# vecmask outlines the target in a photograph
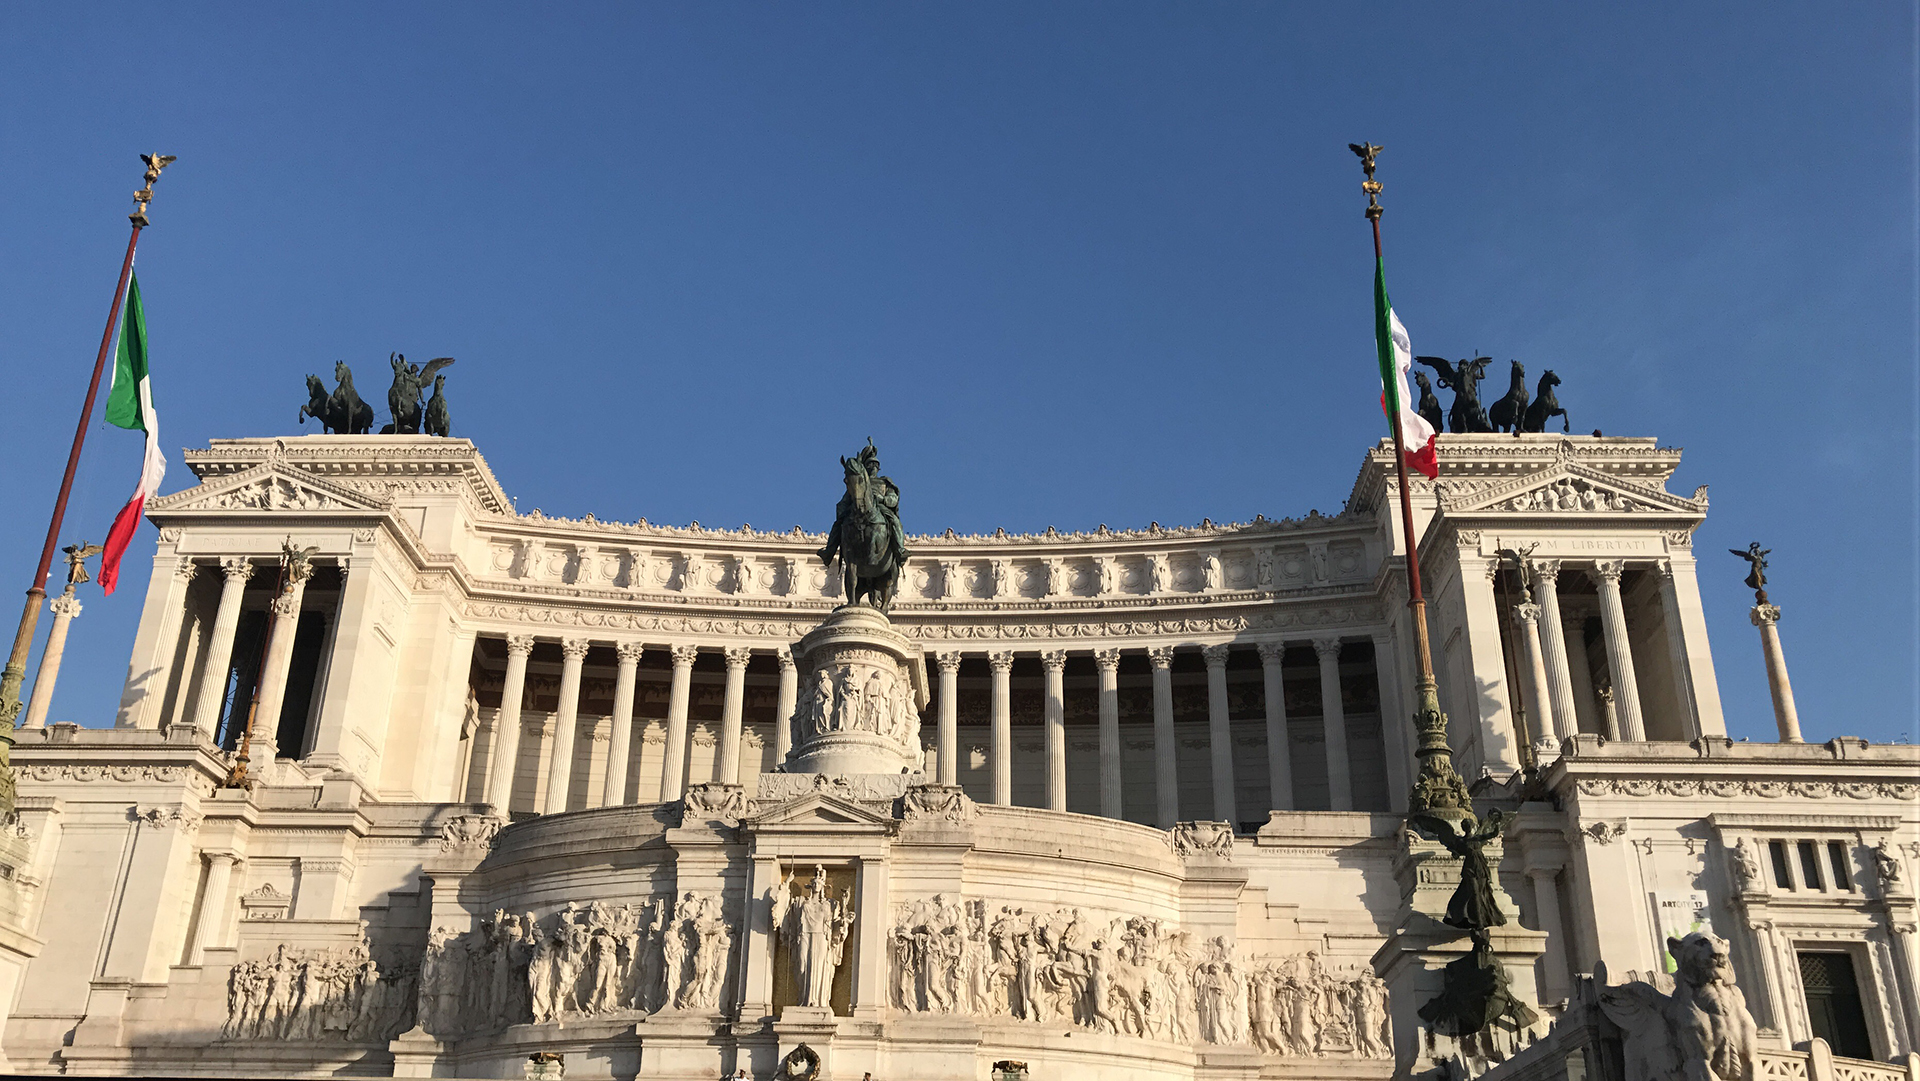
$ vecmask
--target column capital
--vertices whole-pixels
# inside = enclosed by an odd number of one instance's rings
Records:
[[[670,653],[673,666],[677,668],[690,668],[695,662],[699,649],[697,645],[683,643],[670,646]]]
[[[1669,582],[1673,581],[1675,570],[1673,560],[1666,558],[1654,560],[1654,567],[1661,578]]]
[[[227,580],[244,582],[250,578],[254,572],[254,566],[250,558],[245,556],[230,556],[220,558],[220,567]]]
[[[791,647],[783,645],[777,648],[776,655],[779,666],[782,670],[796,670],[796,663],[792,654]]]
[[[1588,572],[1597,584],[1606,583],[1617,585],[1625,569],[1625,560],[1601,560],[1595,562]]]
[[[1120,658],[1120,649],[1111,647],[1105,647],[1094,649],[1093,654],[1097,668],[1103,671],[1117,671]]]
[[[1550,883],[1558,876],[1560,870],[1559,866],[1531,865],[1525,868],[1526,875],[1537,883],[1542,881]]]
[[[509,656],[519,655],[523,657],[530,654],[535,644],[535,636],[528,634],[507,635],[506,642]]]
[[[1330,660],[1337,660],[1343,643],[1339,637],[1323,637],[1312,639],[1313,648],[1323,662]]]
[[[1171,646],[1158,646],[1149,648],[1148,654],[1152,667],[1158,669],[1169,669],[1173,660],[1175,648]]]
[[[562,638],[561,645],[562,651],[566,659],[576,661],[583,660],[591,645],[590,639],[576,637]]]
[[[624,665],[632,664],[636,665],[641,660],[645,650],[644,642],[634,641],[620,641],[615,644],[616,652],[620,663]]]
[[[234,851],[225,849],[203,849],[202,854],[213,864],[224,864],[231,867],[240,861],[238,855]]]
[[[1258,653],[1264,665],[1277,665],[1282,663],[1286,650],[1286,643],[1281,641],[1265,641],[1258,644]]]
[[[63,594],[53,598],[49,603],[50,610],[57,616],[64,616],[70,619],[81,614],[82,606],[76,597],[70,594]]]
[[[1750,620],[1754,626],[1758,627],[1777,624],[1783,612],[1780,607],[1772,604],[1754,605],[1750,610]]]
[[[1529,565],[1536,588],[1557,588],[1557,577],[1561,568],[1562,560],[1555,558],[1541,558],[1531,560]]]
[[[1539,621],[1542,609],[1538,603],[1522,603],[1514,606],[1514,612],[1517,619],[1524,624],[1534,624]]]
[[[270,603],[271,610],[278,616],[290,618],[297,617],[300,611],[302,599],[296,591],[291,590],[274,598]]]
[[[988,660],[994,672],[1010,672],[1014,657],[1013,651],[1007,650],[988,652]]]
[[[957,672],[961,662],[961,654],[956,651],[937,651],[932,655],[940,672]]]
[[[725,649],[724,654],[726,667],[730,669],[744,669],[748,664],[752,655],[751,647],[741,646],[732,646]]]
[[[190,582],[197,574],[200,568],[191,557],[180,557],[173,569],[174,576]]]
[[[1044,668],[1049,671],[1063,671],[1068,651],[1062,649],[1041,650],[1040,656]]]
[[[1230,651],[1230,646],[1226,644],[1215,644],[1202,647],[1203,660],[1208,668],[1224,668],[1227,662]]]

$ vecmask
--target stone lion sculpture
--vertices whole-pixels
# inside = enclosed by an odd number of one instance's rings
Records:
[[[1624,1031],[1623,1050],[1626,1081],[1752,1081],[1756,1026],[1735,980],[1726,940],[1708,933],[1696,932],[1666,941],[1677,966],[1671,995],[1643,981],[1607,987],[1603,970],[1596,966],[1599,1003],[1606,1016]]]

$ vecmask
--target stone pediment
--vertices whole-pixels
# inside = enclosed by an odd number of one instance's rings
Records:
[[[743,827],[773,831],[823,829],[839,832],[893,831],[897,825],[889,806],[883,809],[823,791],[814,791],[749,815],[742,823]]]
[[[329,480],[279,462],[268,461],[243,472],[219,478],[154,501],[148,513],[161,512],[271,513],[275,512],[382,513],[388,506]]]
[[[1469,493],[1442,497],[1442,510],[1450,516],[1502,513],[1583,514],[1621,514],[1644,513],[1697,516],[1705,514],[1704,488],[1692,499],[1675,496],[1657,488],[1635,484],[1565,457],[1547,469],[1514,478]]]

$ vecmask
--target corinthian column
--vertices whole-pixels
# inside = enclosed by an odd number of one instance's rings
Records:
[[[224,695],[245,584],[253,572],[253,565],[247,557],[222,558],[220,565],[225,577],[214,624],[207,646],[199,687],[191,717],[193,725],[210,738],[215,734],[219,711]]]
[[[1540,623],[1543,617],[1541,605],[1523,602],[1514,607],[1529,697],[1535,709],[1535,745],[1550,744],[1552,753],[1558,754],[1559,741],[1572,734],[1569,720],[1553,709],[1540,637]]]
[[[946,651],[934,654],[939,676],[939,701],[937,715],[937,778],[939,785],[957,785],[957,675],[961,658],[958,652]]]
[[[645,647],[640,642],[624,641],[616,644],[617,668],[611,724],[608,764],[603,787],[601,806],[617,806],[625,803],[626,784],[630,766],[632,718],[638,668]]]
[[[1597,561],[1591,573],[1598,592],[1602,623],[1614,696],[1614,706],[1621,728],[1621,739],[1638,742],[1646,739],[1619,582],[1625,567],[1624,560]]]
[[[570,638],[562,640],[563,662],[548,785],[543,811],[548,814],[562,813],[568,809],[574,748],[576,740],[578,702],[584,658],[591,644],[586,639]]]
[[[731,785],[739,784],[745,673],[752,651],[747,647],[728,647],[725,652],[726,671],[719,756],[715,780],[720,783]]]
[[[1170,669],[1175,649],[1170,646],[1157,646],[1149,650],[1152,673],[1154,715],[1153,719],[1156,787],[1156,823],[1160,829],[1170,829],[1178,822],[1178,771],[1176,754]]]
[[[277,733],[306,584],[313,572],[312,564],[303,558],[290,561],[287,566],[287,581],[283,593],[271,602],[272,627],[259,681],[258,700],[250,758],[270,764],[278,756]]]
[[[501,706],[495,724],[487,799],[500,817],[509,817],[512,790],[522,734],[521,724],[527,662],[534,644],[532,635],[509,635],[507,639],[508,661],[504,679]]]
[[[699,647],[691,644],[682,644],[671,647],[672,675],[670,687],[667,731],[661,779],[660,802],[672,802],[681,799],[684,792],[687,751],[687,727],[692,671]]]
[[[1010,673],[1014,654],[1010,651],[996,651],[988,654],[992,675],[992,694],[990,718],[991,803],[1004,806],[1011,806],[1011,790]]]
[[[1046,774],[1045,794],[1048,810],[1066,811],[1066,752],[1064,728],[1064,667],[1066,656],[1065,650],[1045,650],[1041,655],[1045,678],[1044,710]]]
[[[1112,648],[1096,649],[1094,655],[1098,676],[1098,700],[1099,722],[1098,753],[1100,784],[1100,815],[1118,820],[1123,814],[1121,757],[1119,737],[1119,717],[1117,687],[1117,671],[1120,651]]]
[[[24,729],[43,729],[61,664],[70,621],[80,613],[82,607],[68,586],[68,591],[50,601],[48,606],[54,618],[40,661],[27,711],[20,727]]]
[[[1284,692],[1283,663],[1286,646],[1284,642],[1261,642],[1258,647],[1263,669],[1266,731],[1271,810],[1292,810],[1293,804],[1290,752]]]
[[[1555,734],[1564,737],[1578,732],[1578,718],[1557,585],[1560,560],[1534,560],[1531,565],[1533,595],[1540,611],[1536,622]]]
[[[1781,609],[1771,604],[1757,604],[1750,611],[1750,620],[1760,631],[1766,668],[1780,741],[1784,743],[1799,743],[1803,741],[1792,691],[1777,630]]]
[[[1230,648],[1227,644],[1205,646],[1202,652],[1207,672],[1209,715],[1209,742],[1213,797],[1214,819],[1227,822],[1238,828],[1237,805],[1234,780],[1234,768],[1228,697],[1225,670]]]
[[[778,649],[779,681],[777,694],[775,734],[776,740],[776,765],[783,768],[791,750],[793,739],[793,718],[797,704],[797,667],[789,647],[783,646]]]
[[[1326,751],[1330,809],[1337,811],[1353,810],[1353,797],[1339,668],[1340,640],[1336,638],[1313,639],[1313,647],[1319,659],[1321,680],[1323,726]]]

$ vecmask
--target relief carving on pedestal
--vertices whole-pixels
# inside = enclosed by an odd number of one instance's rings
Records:
[[[220,1039],[226,1040],[258,1039],[284,1041],[342,1040],[382,1045],[413,1026],[413,973],[405,966],[390,966],[383,974],[364,941],[352,946],[329,949],[300,949],[281,944],[270,957],[239,962],[228,974],[227,1017]]]

